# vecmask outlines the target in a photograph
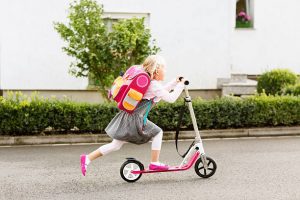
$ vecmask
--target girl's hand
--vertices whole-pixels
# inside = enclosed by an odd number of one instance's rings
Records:
[[[184,77],[180,76],[178,78],[177,76],[176,82],[184,82],[185,78],[184,80]]]

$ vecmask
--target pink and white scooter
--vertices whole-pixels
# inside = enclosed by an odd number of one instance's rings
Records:
[[[195,140],[190,148],[187,153],[183,156],[183,160],[179,166],[170,167],[166,170],[153,170],[145,169],[143,164],[139,161],[134,158],[128,158],[122,165],[120,169],[120,174],[123,179],[128,182],[134,182],[138,180],[142,175],[148,173],[169,172],[182,171],[190,169],[194,164],[194,168],[197,175],[203,178],[208,178],[212,176],[216,172],[217,166],[215,162],[212,158],[206,156],[198,128],[194,112],[192,105],[191,98],[188,92],[187,85],[190,83],[187,81],[185,81],[185,95],[186,93],[185,101],[188,105],[196,137],[195,136]]]

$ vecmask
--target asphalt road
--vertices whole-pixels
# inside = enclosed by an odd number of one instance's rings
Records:
[[[205,153],[214,159],[218,166],[216,174],[208,179],[199,178],[192,167],[189,171],[167,173],[145,174],[135,183],[128,183],[122,180],[119,174],[119,170],[126,157],[135,157],[147,165],[150,157],[150,144],[138,145],[127,144],[119,151],[94,161],[89,167],[86,178],[81,175],[79,164],[79,155],[84,152],[89,152],[99,147],[101,144],[86,145],[52,146],[0,147],[0,199],[73,199],[101,199],[105,200],[112,199],[173,199],[197,199],[210,200],[224,199],[233,200],[282,199],[300,200],[300,137],[279,138],[222,139],[212,140],[204,140]],[[176,152],[174,142],[164,142],[160,160],[173,166],[181,162]],[[182,152],[191,142],[180,142],[180,148]]]

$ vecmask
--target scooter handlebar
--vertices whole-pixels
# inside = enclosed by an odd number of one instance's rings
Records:
[[[184,83],[184,85],[189,85],[189,81],[187,80],[185,80]],[[184,77],[179,77],[180,82]]]

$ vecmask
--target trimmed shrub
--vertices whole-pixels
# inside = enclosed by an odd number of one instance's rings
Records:
[[[297,78],[296,74],[287,69],[275,69],[268,72],[263,73],[258,79],[257,89],[258,93],[262,93],[264,90],[267,95],[271,95],[282,94],[282,90],[288,85],[292,85],[296,84]]]
[[[284,90],[284,94],[286,95],[289,95],[300,96],[300,83],[295,85],[291,85],[287,86]]]
[[[114,103],[98,104],[77,103],[67,100],[63,101],[59,101],[55,99],[28,99],[24,98],[14,99],[7,99],[0,97],[0,135],[28,135],[74,133],[104,133],[104,130],[110,121],[119,111]],[[293,96],[275,96],[259,95],[246,98],[228,97],[207,101],[199,99],[193,100],[193,106],[199,129],[216,129],[237,128],[300,125],[300,98]],[[165,130],[175,130],[177,125],[178,118],[181,108],[184,103],[182,99],[172,104],[162,102],[156,105],[149,114],[149,119]],[[186,105],[181,128],[189,130],[194,129],[188,109]]]

